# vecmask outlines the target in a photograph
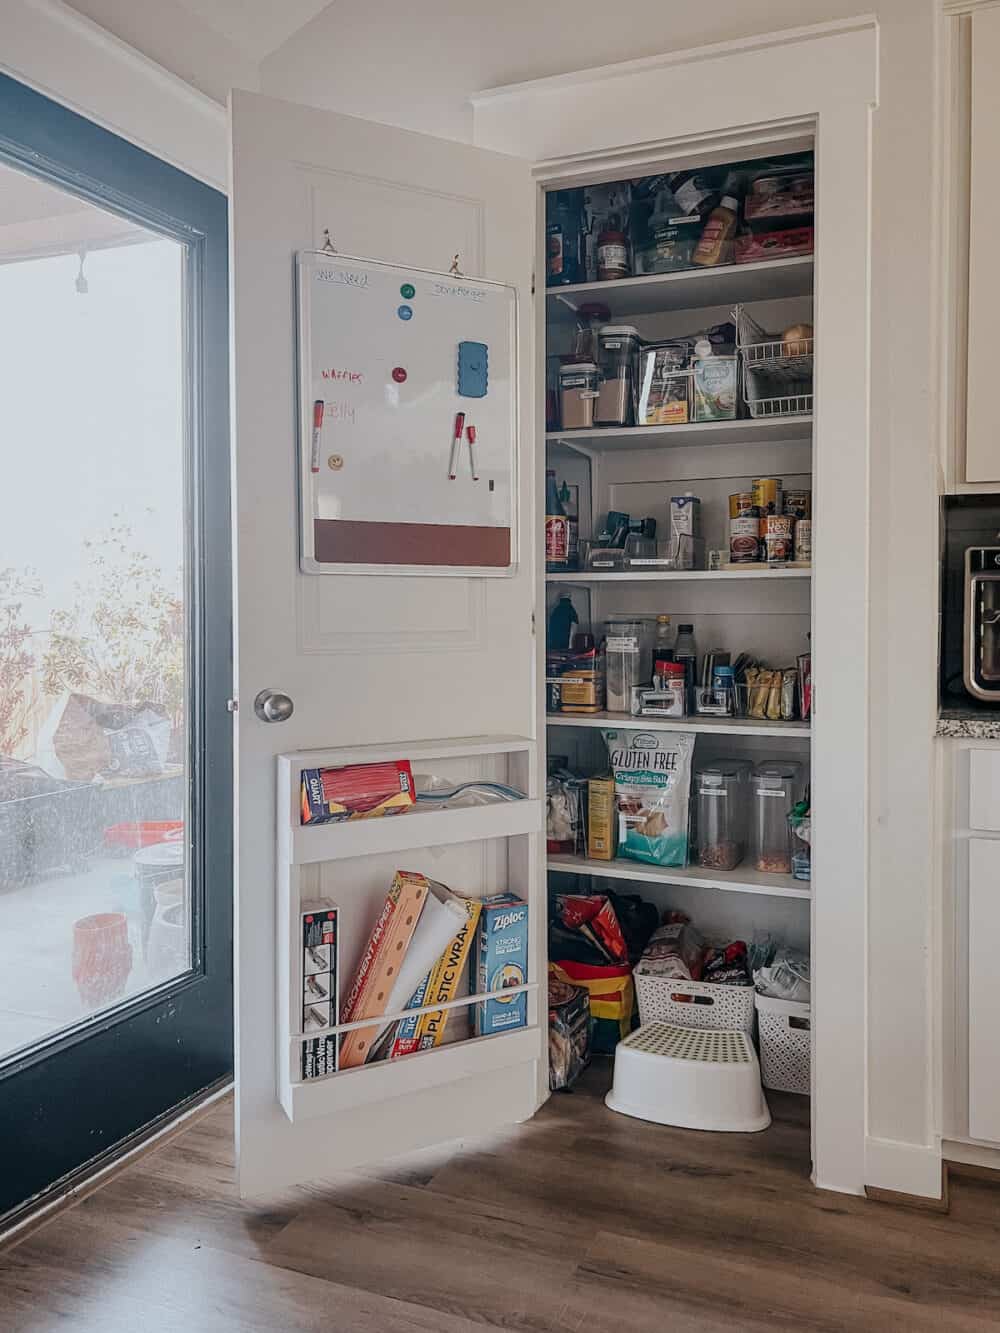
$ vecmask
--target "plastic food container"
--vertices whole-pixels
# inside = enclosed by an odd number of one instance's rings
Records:
[[[560,388],[561,421],[563,430],[588,429],[594,425],[594,409],[598,394],[598,370],[595,363],[580,363],[561,367],[559,372]]]
[[[789,816],[800,794],[802,783],[802,767],[794,761],[779,761],[759,764],[753,774],[753,844],[755,868],[763,873],[792,874],[792,849]]]
[[[633,687],[646,686],[651,680],[652,658],[652,620],[648,617],[621,616],[609,618],[606,623],[606,695],[608,711],[626,713],[631,712]]]
[[[749,822],[749,786],[750,764],[737,761],[721,760],[714,765],[701,769],[696,778],[697,803],[696,808],[698,851],[698,864],[707,869],[731,872],[745,857]]]
[[[627,426],[633,422],[633,391],[634,373],[641,341],[638,331],[633,326],[619,325],[604,325],[599,332],[599,363],[600,373],[598,398],[595,410],[595,422],[600,425]]]

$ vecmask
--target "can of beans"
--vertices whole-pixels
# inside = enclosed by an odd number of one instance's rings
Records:
[[[730,519],[748,517],[754,514],[754,509],[752,492],[748,491],[729,495],[729,511]]]
[[[760,478],[752,480],[752,503],[762,518],[771,515],[781,515],[783,504],[783,483],[781,479],[775,478]]]
[[[784,492],[784,504],[783,511],[785,515],[791,516],[798,520],[811,520],[811,491],[806,489],[789,489]]]
[[[738,516],[730,519],[730,562],[734,564],[754,563],[760,559],[760,520],[755,516]]]
[[[795,520],[789,516],[779,514],[767,516],[763,521],[765,532],[766,558],[768,566],[778,566],[788,564],[793,559]]]
[[[811,564],[812,556],[811,519],[799,519],[796,523],[794,540],[795,560],[799,562]]]

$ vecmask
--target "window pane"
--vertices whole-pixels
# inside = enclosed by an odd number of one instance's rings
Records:
[[[187,970],[191,963],[191,916],[187,872],[185,548],[185,472],[184,247],[0,164],[0,425],[4,463],[0,520],[0,1059]]]

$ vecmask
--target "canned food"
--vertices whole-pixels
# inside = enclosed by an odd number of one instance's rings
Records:
[[[789,516],[777,514],[768,516],[763,520],[765,533],[766,559],[769,566],[777,566],[789,563],[793,557],[794,544],[793,539],[795,520]]]
[[[748,491],[729,495],[729,509],[730,519],[750,516],[754,514],[754,506],[752,493]]]
[[[797,562],[812,563],[811,519],[799,519],[796,523],[794,540],[795,558]]]
[[[730,562],[734,564],[753,563],[760,559],[760,521],[756,516],[731,517],[730,524]]]
[[[784,491],[784,502],[783,511],[785,515],[791,516],[798,520],[811,520],[811,491],[807,489],[793,489]]]
[[[752,480],[752,503],[762,518],[771,515],[782,515],[783,481],[777,478],[760,478]]]

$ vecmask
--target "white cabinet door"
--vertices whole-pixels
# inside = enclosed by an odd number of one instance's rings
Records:
[[[994,389],[995,312],[1000,304],[1000,252],[997,247],[995,222],[1000,206],[1000,84],[996,73],[1000,65],[1000,8],[983,8],[972,15],[971,184],[969,241],[969,289],[965,481],[971,484],[1000,481],[1000,421],[997,416]]]
[[[515,1066],[481,1069],[475,1060],[459,1082],[414,1091],[381,1077],[382,1095],[323,1117],[290,1122],[276,1097],[277,1046],[275,1024],[276,757],[279,753],[384,744],[400,748],[420,739],[535,735],[534,576],[530,287],[535,244],[535,192],[526,163],[501,154],[237,91],[231,105],[232,161],[231,206],[237,681],[237,914],[236,918],[237,1130],[241,1191],[249,1194],[529,1115],[536,1109],[541,1036]],[[325,228],[339,252],[441,272],[458,253],[462,271],[517,287],[520,381],[518,528],[522,535],[517,569],[509,578],[302,574],[298,566],[293,274],[296,251],[321,248]],[[295,712],[279,725],[255,717],[254,698],[268,686],[291,697]],[[350,874],[344,871],[335,894],[345,909],[351,900]],[[364,1068],[345,1077],[365,1079]]]
[[[976,1139],[1000,1142],[1000,1042],[997,1019],[1000,1014],[1000,969],[997,964],[997,948],[1000,941],[1000,840],[971,838],[969,845],[969,1135]]]

